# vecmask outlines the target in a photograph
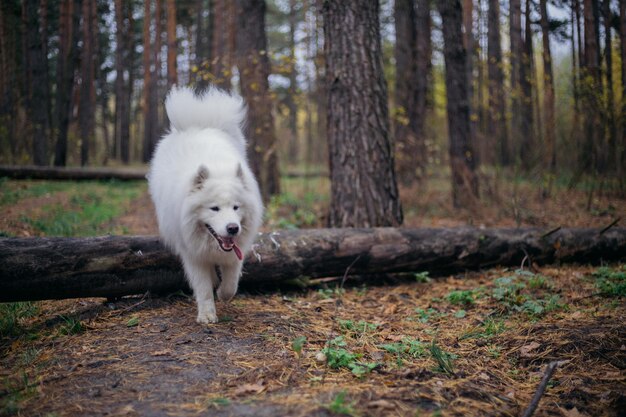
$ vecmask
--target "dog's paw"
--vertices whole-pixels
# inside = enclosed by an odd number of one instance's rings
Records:
[[[197,322],[200,324],[209,324],[216,323],[218,322],[218,318],[216,314],[198,314],[197,318]]]

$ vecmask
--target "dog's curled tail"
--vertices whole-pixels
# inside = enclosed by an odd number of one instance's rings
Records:
[[[182,131],[192,128],[215,128],[223,131],[245,144],[245,139],[241,131],[246,115],[246,108],[243,100],[238,94],[231,94],[212,86],[196,95],[191,87],[175,87],[170,90],[165,102],[165,108],[173,130]]]

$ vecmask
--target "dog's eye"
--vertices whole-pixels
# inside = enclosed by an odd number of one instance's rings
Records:
[[[239,208],[238,204],[237,206],[236,204],[233,208],[233,210],[237,211]]]
[[[210,207],[211,210],[216,212],[220,210],[221,209],[217,206],[212,206],[214,207]]]

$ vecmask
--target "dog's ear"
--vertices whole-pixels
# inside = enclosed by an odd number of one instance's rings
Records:
[[[201,189],[203,184],[208,178],[209,177],[209,173],[208,168],[204,165],[200,165],[196,174],[193,181],[193,190],[199,190]]]

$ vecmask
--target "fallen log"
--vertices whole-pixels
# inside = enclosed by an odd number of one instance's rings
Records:
[[[13,179],[61,180],[109,180],[114,179],[123,181],[136,180],[146,180],[147,168],[98,168],[76,167],[27,166],[18,166],[0,165],[0,177],[7,177]]]
[[[282,231],[260,234],[253,251],[247,256],[242,285],[282,281],[304,276],[313,278],[342,276],[351,263],[350,274],[359,275],[406,272],[451,272],[500,266],[519,266],[525,258],[529,262],[540,264],[563,262],[594,263],[626,260],[626,228],[613,228],[601,234],[598,229],[561,229],[547,233],[541,229],[422,229],[377,228],[373,229],[325,229]],[[0,302],[9,301],[90,297],[113,297],[150,292],[165,293],[186,287],[179,260],[164,248],[156,236],[108,236],[87,238],[0,238]]]
[[[23,166],[5,165],[0,165],[0,178],[3,177],[20,180],[26,179],[41,180],[72,180],[76,181],[89,180],[110,180],[112,179],[124,181],[135,180],[145,180],[148,172],[147,168],[137,168],[121,167],[117,168],[107,167],[60,167],[27,165]],[[315,178],[328,177],[328,173],[323,171],[306,172],[302,171],[291,171],[281,174],[288,178]]]

